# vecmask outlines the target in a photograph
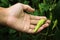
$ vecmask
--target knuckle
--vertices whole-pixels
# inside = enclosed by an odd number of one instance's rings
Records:
[[[30,6],[28,5],[24,5],[28,8],[29,7],[30,9]]]
[[[43,17],[46,19],[47,19],[45,16]]]
[[[16,3],[19,4],[21,3]]]
[[[45,26],[45,28],[49,26],[48,22],[47,24],[43,25]]]
[[[28,5],[24,5],[28,7],[30,6]]]
[[[16,3],[17,5],[21,5],[21,3]]]
[[[42,18],[47,20],[47,19],[44,15]]]
[[[17,3],[16,2],[15,7],[22,8],[22,4],[21,3]]]
[[[47,23],[50,24],[51,22],[51,20],[47,20]]]

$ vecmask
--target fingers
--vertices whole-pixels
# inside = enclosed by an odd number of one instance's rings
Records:
[[[49,26],[50,22],[50,20],[47,20],[45,24],[40,27],[37,32],[39,32],[43,30],[44,29]]]
[[[32,12],[36,10],[34,9],[28,5],[27,5],[20,3],[19,3],[21,7],[22,5],[23,10],[30,12]]]
[[[23,9],[29,12],[32,12],[36,10],[34,9],[28,5],[24,5],[23,3]]]
[[[32,20],[31,19],[30,24],[37,24],[39,20]]]
[[[48,19],[44,16],[38,16],[30,15],[31,20],[32,19],[37,19],[35,20],[43,19],[41,18]]]
[[[29,25],[31,26],[28,28],[33,29],[35,28],[35,25]]]
[[[44,23],[46,24],[44,24],[40,27],[36,33],[38,32],[42,31],[43,29],[49,26],[50,22],[50,20],[48,20]],[[29,27],[28,33],[34,33],[36,32],[34,32],[35,26],[36,25],[30,25],[30,29]]]
[[[46,23],[50,24],[52,22],[49,20],[47,20]]]
[[[28,29],[27,33],[34,33],[34,31],[35,25],[30,25],[29,30]]]
[[[49,24],[47,23],[43,25],[39,28],[38,32],[42,31],[43,29],[49,26]]]
[[[34,29],[30,29],[26,32],[29,33],[34,33]]]
[[[31,18],[30,23],[33,24],[37,24],[40,19],[47,19],[47,18],[43,16],[39,17],[41,16],[31,16]]]
[[[18,6],[21,6],[23,10],[30,12],[32,12],[36,10],[34,9],[28,5],[27,5],[20,3],[16,3],[20,5]]]

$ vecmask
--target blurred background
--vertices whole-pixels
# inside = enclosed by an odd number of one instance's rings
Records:
[[[20,3],[26,4],[31,6],[31,7],[36,9],[33,13],[27,12],[29,14],[41,16],[45,16],[52,21],[51,22],[51,23],[49,27],[45,29],[38,33],[34,34],[29,34],[21,32],[19,32],[15,30],[2,25],[0,25],[0,40],[60,40],[60,0],[0,0],[0,7],[5,7],[5,8],[13,5],[19,2]]]

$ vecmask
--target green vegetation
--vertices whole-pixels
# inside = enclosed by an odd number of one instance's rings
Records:
[[[22,3],[27,4],[36,9],[35,12],[29,14],[41,16],[45,16],[52,21],[51,22],[51,23],[49,27],[45,29],[38,33],[34,34],[30,34],[19,32],[15,30],[9,28],[1,25],[0,28],[0,40],[60,40],[60,33],[59,35],[60,31],[60,28],[59,30],[60,26],[60,0],[0,0],[0,6],[3,7],[8,7],[18,2]]]

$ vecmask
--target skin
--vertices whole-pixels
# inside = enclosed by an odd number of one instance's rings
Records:
[[[7,8],[4,8],[0,7],[0,23],[3,24],[10,26],[9,27],[14,29],[18,31],[29,33],[35,33],[34,30],[34,29],[36,25],[40,19],[45,19],[48,21],[44,22],[46,23],[44,24],[39,28],[37,32],[39,32],[45,28],[49,26],[50,22],[50,20],[48,20],[47,19],[45,16],[35,16],[25,13],[24,10],[28,12],[32,12],[36,9],[31,8],[29,5],[22,4],[20,3],[16,3],[16,4]]]

